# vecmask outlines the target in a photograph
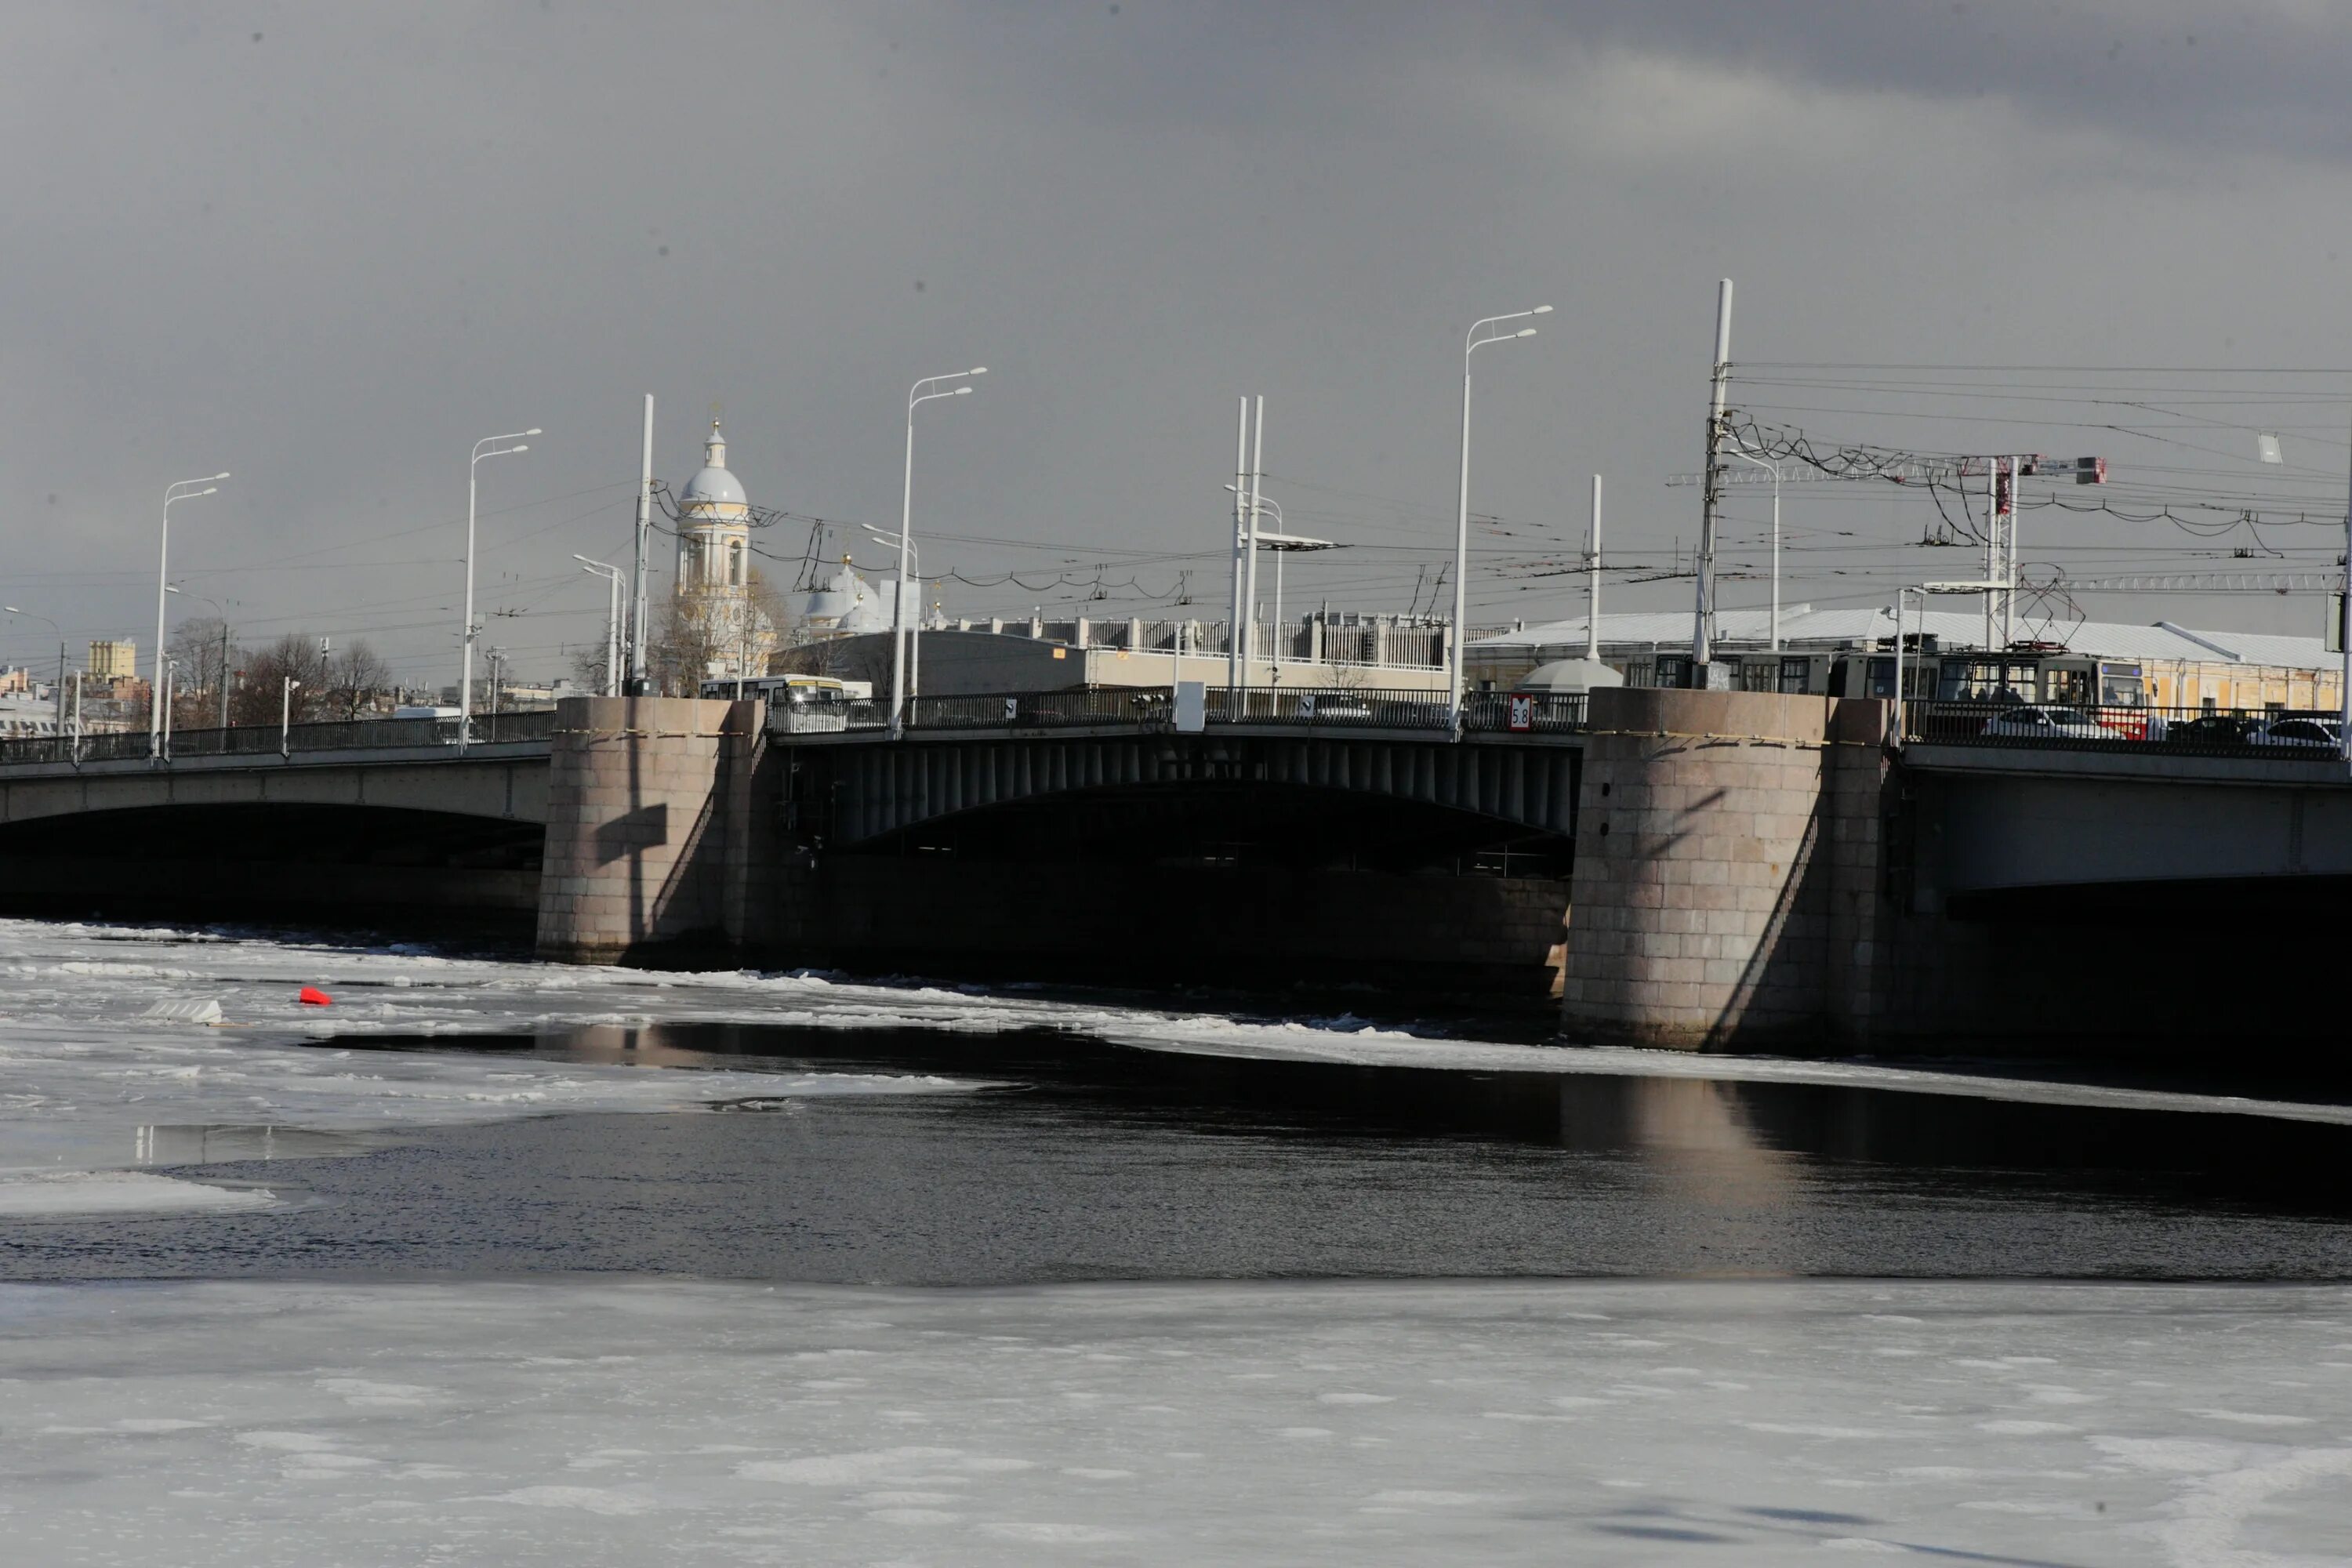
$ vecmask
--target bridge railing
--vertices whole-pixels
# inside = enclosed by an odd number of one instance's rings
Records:
[[[1906,741],[1922,743],[1970,746],[2032,746],[2055,749],[2321,760],[2339,754],[2340,715],[2285,710],[2211,710],[2201,708],[2161,708],[2116,705],[1915,700],[1905,707]]]
[[[1168,688],[1102,688],[1044,692],[915,698],[908,705],[908,729],[923,731],[1133,727],[1166,731],[1174,726],[1173,693]],[[1249,688],[1235,691],[1214,686],[1204,692],[1205,724],[1340,729],[1449,731],[1454,711],[1446,694],[1422,689]],[[1497,732],[1573,733],[1585,728],[1586,701],[1583,694],[1467,694],[1462,710],[1465,730]],[[854,731],[887,726],[887,703],[858,701],[843,704],[837,729]]]
[[[427,718],[383,718],[299,724],[285,728],[266,725],[174,731],[169,738],[167,758],[174,761],[223,756],[260,756],[310,752],[455,747],[457,737],[457,720]],[[0,740],[0,765],[143,760],[151,756],[152,739],[144,731]],[[555,714],[553,708],[473,715],[467,731],[469,745],[545,740],[552,734]]]

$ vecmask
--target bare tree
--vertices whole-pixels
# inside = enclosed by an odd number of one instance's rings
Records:
[[[173,679],[173,722],[175,729],[205,729],[217,727],[221,721],[223,694],[234,681],[233,672],[244,656],[230,639],[230,626],[217,616],[184,619],[173,628],[166,651],[177,668]]]
[[[378,705],[378,700],[392,691],[392,671],[364,639],[356,639],[327,658],[320,675],[325,689],[322,694],[331,718],[353,721]]]
[[[278,724],[287,679],[299,683],[291,692],[290,712],[294,721],[312,721],[331,715],[329,660],[314,635],[297,633],[282,636],[268,647],[247,655],[232,697],[232,722],[241,725]]]

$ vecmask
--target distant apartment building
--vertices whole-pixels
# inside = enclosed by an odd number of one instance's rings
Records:
[[[36,690],[37,683],[29,669],[25,668],[0,668],[0,696],[33,694]]]
[[[134,676],[136,668],[136,644],[134,640],[94,640],[89,644],[87,672],[91,680],[109,680]]]

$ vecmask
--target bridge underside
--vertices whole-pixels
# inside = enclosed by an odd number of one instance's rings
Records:
[[[1285,990],[1346,1006],[1349,994],[1375,990],[1542,1016],[1552,1008],[1570,858],[1577,753],[1570,748],[1451,747],[1422,741],[1133,736],[1010,738],[945,747],[783,746],[784,836],[796,858],[780,884],[778,952],[853,968]]]
[[[0,907],[16,913],[195,918],[289,918],[343,926],[362,925],[407,911],[432,910],[437,922],[526,931],[535,912],[544,826],[535,822],[389,807],[252,802],[133,808],[0,825]]]

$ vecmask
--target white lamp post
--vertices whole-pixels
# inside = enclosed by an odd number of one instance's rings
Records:
[[[1778,465],[1754,456],[1738,447],[1726,447],[1724,455],[1767,468],[1772,479],[1773,502],[1771,538],[1771,592],[1769,619],[1769,647],[1777,655],[1780,650],[1780,495],[1781,472]]]
[[[281,759],[290,761],[290,703],[292,691],[301,686],[301,681],[286,676],[282,679],[281,715]]]
[[[163,682],[166,596],[168,590],[168,547],[169,507],[180,500],[216,493],[217,482],[232,477],[226,471],[209,477],[174,482],[167,488],[163,503],[159,568],[156,638],[153,658],[153,682],[151,690],[151,758],[160,763],[163,753],[162,714],[154,697]]]
[[[575,553],[572,558],[583,564],[583,571],[606,580],[609,585],[607,643],[603,696],[620,696],[620,629],[624,573],[615,565],[594,561]]]
[[[478,471],[479,462],[490,458],[519,454],[529,449],[525,444],[501,447],[499,444],[544,433],[536,426],[529,430],[483,438],[474,444],[469,465],[467,551],[457,747],[462,753],[467,745],[471,707],[471,679],[477,628],[475,623],[475,571]]]
[[[899,547],[901,563],[901,597],[905,587],[905,574],[910,562],[914,581],[919,588],[922,580],[919,545],[901,533],[893,533],[862,523],[865,531],[884,543]],[[922,616],[919,603],[916,621],[908,637],[907,700],[910,701],[919,696],[919,633]],[[897,625],[894,620],[894,641]],[[897,710],[894,705],[894,722]]]
[[[1475,321],[1466,335],[1463,361],[1463,387],[1454,617],[1451,638],[1450,685],[1452,702],[1451,732],[1458,740],[1463,732],[1462,710],[1466,631],[1467,506],[1469,477],[1469,431],[1471,388],[1471,356],[1477,348],[1492,343],[1536,335],[1533,327],[1480,336],[1486,329],[1512,321],[1550,312],[1552,307],[1545,305]]]
[[[921,378],[911,386],[907,408],[902,524],[898,539],[899,556],[893,615],[892,699],[890,711],[890,732],[894,740],[903,734],[908,668],[910,653],[905,611],[911,546],[911,483],[915,407],[923,401],[969,394],[973,389],[968,385],[947,387],[944,384],[985,374],[988,367],[979,366],[967,371]],[[919,636],[919,607],[914,635]]]

